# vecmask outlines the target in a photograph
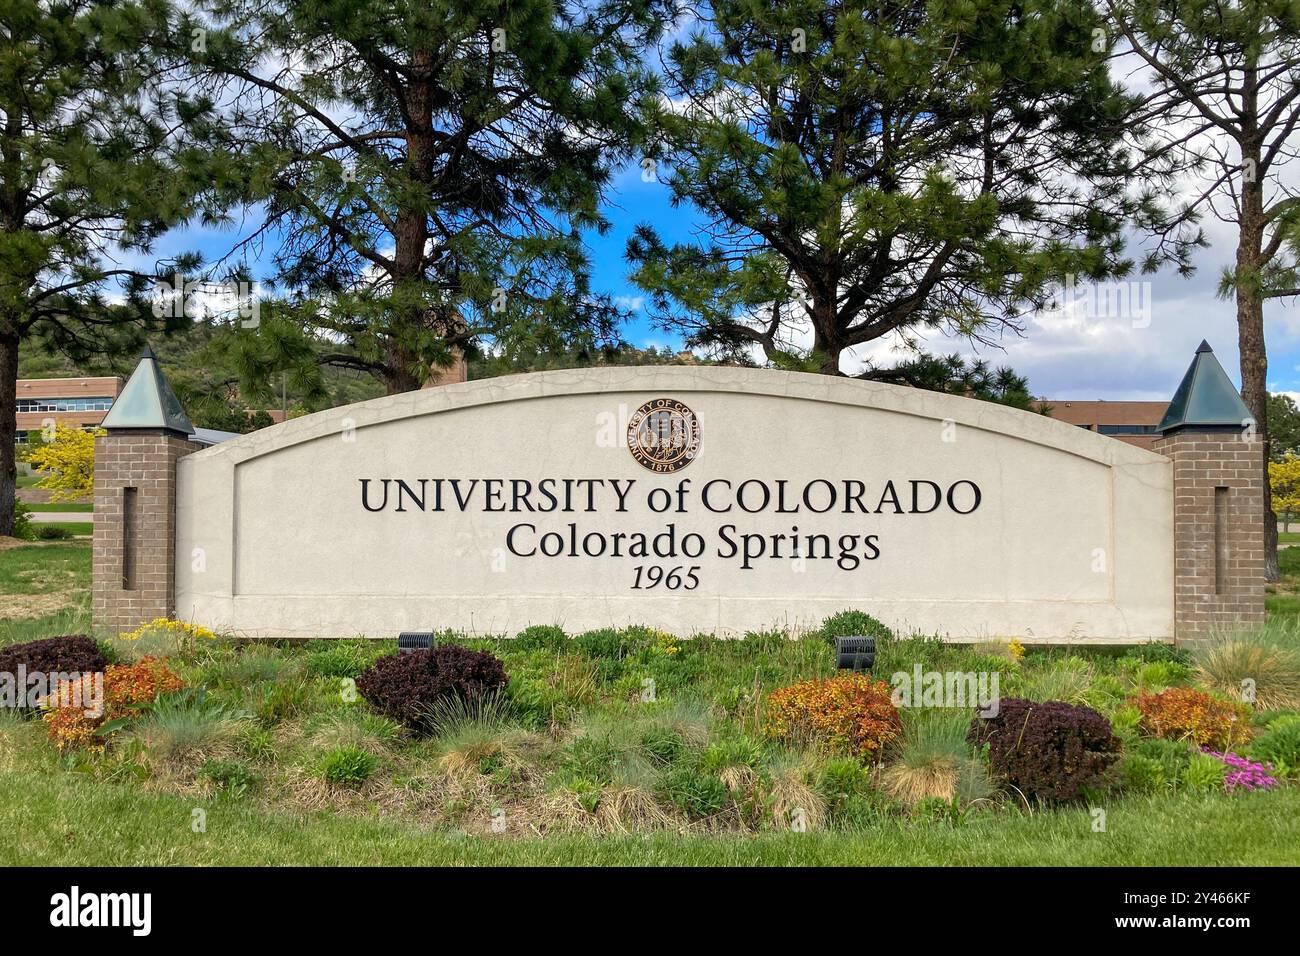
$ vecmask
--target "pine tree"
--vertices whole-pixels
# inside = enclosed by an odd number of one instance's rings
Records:
[[[975,341],[994,342],[1068,274],[1097,280],[1130,273],[1122,236],[1126,223],[1150,223],[1158,216],[1158,176],[1139,187],[1130,182],[1133,100],[1110,78],[1095,9],[1075,0],[800,0],[774,5],[764,0],[711,0],[705,26],[667,52],[662,96],[647,105],[646,167],[669,185],[675,203],[700,209],[708,222],[699,241],[666,245],[648,224],[627,245],[636,282],[651,294],[657,320],[695,345],[733,358],[759,351],[775,365],[800,352],[824,373],[839,374],[843,352],[895,333],[912,342],[923,329],[941,329]],[[869,368],[867,376],[891,375],[891,370]]]
[[[276,270],[302,329],[323,330],[343,347],[316,360],[373,374],[393,393],[418,388],[446,366],[485,343],[508,353],[596,347],[613,340],[618,315],[608,298],[592,293],[581,231],[608,227],[598,203],[612,164],[629,149],[636,71],[631,60],[644,35],[660,29],[654,0],[610,0],[595,4],[526,0],[331,0],[325,2],[220,0],[208,8],[216,30],[195,63],[228,79],[245,175],[244,200],[267,211],[258,238],[273,247]],[[254,378],[261,363],[247,362],[245,371]]]
[[[1254,419],[1254,436],[1265,443],[1265,462],[1270,458],[1264,302],[1300,295],[1300,191],[1293,171],[1286,168],[1300,147],[1300,4],[1286,0],[1107,0],[1107,14],[1114,31],[1129,45],[1131,57],[1151,76],[1152,88],[1141,109],[1165,134],[1149,145],[1153,161],[1174,160],[1202,171],[1204,178],[1182,210],[1159,225],[1160,236],[1175,237],[1205,212],[1237,227],[1236,260],[1221,279],[1220,294],[1235,297],[1243,400]],[[1276,525],[1266,473],[1263,477],[1266,577],[1279,580]]]
[[[15,492],[16,384],[19,346],[61,352],[73,360],[137,348],[144,330],[169,324],[152,313],[153,269],[135,267],[167,228],[195,214],[210,174],[196,145],[210,130],[208,104],[171,83],[181,44],[188,42],[185,22],[162,0],[5,0],[0,3],[0,254],[0,536],[13,533]]]

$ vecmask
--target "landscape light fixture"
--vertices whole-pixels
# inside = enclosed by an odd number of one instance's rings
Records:
[[[875,657],[875,638],[868,636],[847,636],[835,638],[837,669],[858,671],[872,669]]]
[[[430,650],[434,645],[434,631],[426,632],[401,632],[398,636],[398,654],[404,654],[411,653],[418,650]]]

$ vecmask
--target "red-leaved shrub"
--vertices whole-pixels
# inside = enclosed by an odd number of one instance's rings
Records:
[[[103,746],[96,733],[105,722],[135,715],[160,696],[181,690],[185,685],[183,680],[168,668],[165,662],[151,657],[145,657],[131,665],[109,665],[104,672],[102,685],[103,697],[102,702],[95,701],[96,694],[90,675],[83,676],[77,693],[62,685],[51,692],[51,697],[63,704],[47,711],[44,716],[49,739],[61,750],[82,747]],[[96,714],[88,705],[92,703],[102,703]]]
[[[1078,798],[1083,790],[1097,783],[1102,773],[1117,759],[1120,746],[1108,720],[1094,709],[1058,701],[1040,703],[1018,698],[1001,699],[998,714],[990,718],[974,717],[967,735],[968,742],[975,745],[987,745],[991,770],[998,776],[1030,798],[1048,801],[1070,801]]]
[[[1222,751],[1250,737],[1250,710],[1244,704],[1222,700],[1202,691],[1187,687],[1174,687],[1157,694],[1143,694],[1135,701],[1141,714],[1141,728],[1156,737],[1191,741],[1198,745]]]
[[[491,654],[454,644],[441,644],[431,649],[387,656],[379,659],[356,679],[357,689],[365,700],[381,713],[416,730],[426,729],[431,712],[439,702],[456,697],[469,700],[498,692],[508,684],[508,677],[500,660]]]
[[[0,673],[12,674],[16,680],[21,668],[25,668],[26,674],[40,673],[46,675],[51,685],[58,680],[55,675],[85,674],[103,671],[109,664],[97,642],[84,635],[62,635],[6,646],[0,649]]]
[[[797,742],[815,742],[865,758],[877,757],[884,746],[896,738],[902,729],[899,713],[892,701],[890,684],[863,673],[844,673],[834,677],[805,680],[773,691],[768,698],[765,729],[770,737]]]

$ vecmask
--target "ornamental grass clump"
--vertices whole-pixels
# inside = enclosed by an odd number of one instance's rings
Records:
[[[1021,792],[1026,798],[1049,802],[1068,802],[1079,798],[1085,790],[1099,784],[1102,775],[1118,757],[1120,745],[1105,717],[1088,707],[1072,705],[1061,701],[1035,702],[1020,698],[1008,698],[1001,701],[998,714],[990,718],[975,717],[970,725],[966,740],[974,746],[987,745],[990,767],[996,775]]]
[[[884,791],[911,808],[926,800],[937,799],[947,803],[958,800],[962,806],[988,798],[994,792],[986,768],[966,741],[967,717],[963,712],[931,709],[910,712],[898,751],[897,759],[886,768],[881,778]]]
[[[1157,737],[1189,741],[1200,746],[1226,750],[1234,743],[1248,739],[1250,734],[1250,709],[1243,704],[1217,698],[1205,692],[1186,687],[1174,687],[1157,694],[1144,694],[1137,698],[1136,704],[1142,716],[1141,725],[1142,730]]]
[[[1199,647],[1195,653],[1198,681],[1208,688],[1231,697],[1251,700],[1258,708],[1266,710],[1300,707],[1300,628],[1291,621],[1271,621],[1263,626],[1221,635]]]
[[[898,737],[902,729],[899,713],[892,701],[890,684],[863,673],[844,673],[833,677],[805,680],[773,691],[768,698],[764,732],[772,738],[802,744],[816,744],[832,750],[846,751],[864,759],[877,759],[885,747]]]
[[[441,644],[433,648],[380,658],[357,678],[356,685],[361,696],[380,713],[414,730],[427,734],[439,711],[449,698],[469,700],[500,693],[509,681],[502,662],[490,653],[472,650],[457,644]]]

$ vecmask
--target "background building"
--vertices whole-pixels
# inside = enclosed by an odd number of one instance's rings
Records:
[[[21,379],[17,382],[17,442],[25,442],[28,432],[39,433],[51,420],[61,425],[85,428],[99,425],[122,388],[122,379],[118,377],[83,377],[77,378]]]
[[[1051,417],[1150,450],[1159,436],[1156,429],[1169,406],[1169,402],[1090,400],[1086,401],[1042,399],[1035,403],[1038,408],[1046,406]]]

